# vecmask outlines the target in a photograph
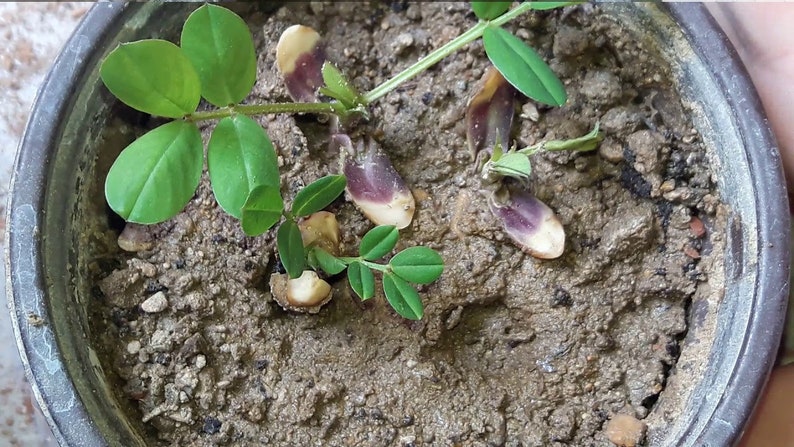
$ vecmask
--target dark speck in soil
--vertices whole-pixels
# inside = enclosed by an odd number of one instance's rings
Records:
[[[657,393],[648,396],[642,400],[641,405],[644,407],[649,409],[653,407],[653,405],[657,402],[659,398],[659,394]]]
[[[146,283],[144,291],[148,294],[153,294],[162,291],[166,291],[169,289],[158,282],[158,281],[151,280]]]
[[[428,105],[432,102],[433,98],[434,97],[432,92],[426,92],[422,94],[421,100],[424,105]]]
[[[159,364],[164,366],[168,366],[169,365],[171,361],[171,357],[169,354],[165,353],[158,353],[155,358],[155,362]]]
[[[641,173],[634,169],[633,164],[635,160],[634,154],[626,147],[623,149],[625,162],[622,166],[620,176],[621,184],[635,196],[637,197],[646,198],[650,197],[651,190],[651,186]]]
[[[206,434],[215,434],[219,432],[221,428],[222,424],[219,420],[213,417],[206,417],[203,424],[202,428],[202,432]]]
[[[178,259],[177,259],[173,262],[173,266],[177,269],[181,269],[185,267],[186,264],[184,259],[180,258]]]
[[[666,345],[666,351],[670,357],[674,358],[678,358],[680,354],[680,347],[677,341],[669,341]]]
[[[670,157],[669,164],[668,162],[666,176],[677,181],[685,181],[688,177],[686,174],[686,154],[678,152],[673,152]]]
[[[403,0],[401,1],[394,1],[390,3],[390,7],[393,12],[396,13],[400,13],[406,10],[407,8],[407,1]]]
[[[668,228],[670,220],[670,217],[673,211],[673,206],[670,202],[666,201],[658,201],[657,204],[657,210],[659,218],[660,223],[664,232],[666,232]]]
[[[573,303],[570,293],[563,288],[559,286],[555,286],[554,289],[551,301],[551,307],[570,307]]]
[[[283,264],[280,259],[281,258],[278,258],[275,265],[274,269],[275,273],[284,274],[286,273],[286,269],[285,269]]]

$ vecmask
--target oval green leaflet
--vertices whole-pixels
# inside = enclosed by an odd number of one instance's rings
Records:
[[[294,279],[301,276],[305,267],[306,257],[300,230],[295,222],[291,220],[286,220],[279,228],[277,232],[277,247],[282,264],[290,278]]]
[[[131,107],[143,112],[164,117],[179,118],[194,112],[201,98],[201,90],[199,78],[193,66],[180,48],[171,42],[157,39],[148,39],[119,45],[105,58],[100,68],[100,76],[106,87],[121,101]]]
[[[329,275],[335,275],[343,271],[347,267],[345,263],[325,250],[319,247],[315,247],[311,249],[311,254],[319,267],[322,270]]]
[[[388,302],[397,313],[405,318],[413,320],[418,320],[422,318],[423,314],[423,306],[418,292],[409,284],[404,280],[394,274],[386,273],[383,277],[383,289]]]
[[[252,189],[246,200],[242,208],[241,221],[241,225],[244,232],[249,236],[257,236],[262,234],[268,230],[280,220],[283,212],[283,201],[278,186],[258,185]]]
[[[200,132],[195,124],[184,121],[173,121],[154,129],[140,137],[123,150],[113,164],[107,176],[105,184],[105,197],[111,209],[127,221],[144,224],[150,224],[162,222],[175,216],[191,199],[199,183],[203,166],[203,148]]]
[[[444,265],[443,260],[437,252],[427,247],[421,246],[416,246],[405,249],[393,257],[389,263],[390,270],[399,277],[407,281],[420,284],[428,284],[438,278],[443,271]]]
[[[375,281],[374,276],[370,268],[357,261],[353,261],[348,266],[348,280],[353,291],[363,300],[369,299],[374,295]]]
[[[238,15],[227,9],[216,5],[205,4],[190,14],[183,27],[181,38],[181,46],[185,54],[195,68],[201,85],[201,94],[208,102],[220,107],[238,103],[249,94],[256,80],[256,57],[251,33],[247,25]]]
[[[366,260],[371,261],[381,258],[393,250],[399,238],[399,233],[395,225],[381,225],[373,228],[366,233],[361,240],[359,248],[359,253],[362,258]]]
[[[500,16],[510,8],[512,1],[472,1],[471,4],[472,9],[477,17],[482,20],[490,20]]]
[[[567,94],[562,83],[542,58],[531,48],[519,39],[500,27],[488,26],[483,33],[483,43],[487,56],[508,82],[527,97],[552,106],[562,106],[567,101]]]
[[[330,175],[321,178],[301,189],[295,196],[292,207],[292,214],[296,217],[304,217],[321,210],[334,201],[344,190],[346,186],[346,179],[344,175]]]
[[[273,145],[262,127],[252,119],[244,115],[235,115],[220,120],[212,132],[207,151],[207,163],[212,188],[217,202],[225,212],[239,219],[243,212],[242,208],[253,189],[258,185],[278,186],[280,181],[276,154]]]

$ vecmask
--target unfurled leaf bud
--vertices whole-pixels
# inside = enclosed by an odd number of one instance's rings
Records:
[[[346,189],[351,198],[365,216],[377,225],[393,225],[400,229],[407,227],[411,223],[415,209],[415,202],[414,197],[402,178],[394,168],[388,157],[382,152],[374,141],[370,141],[368,148],[365,151],[363,142],[359,142],[358,148],[354,150],[350,139],[345,135],[335,135],[334,140],[347,152],[344,165],[344,173],[347,178],[347,185]]]
[[[332,297],[332,290],[329,284],[325,281],[319,278],[316,272],[307,269],[299,278],[291,279],[285,274],[279,274],[275,273],[271,276],[270,283],[271,293],[275,301],[285,309],[301,312],[312,313],[317,313],[323,305],[329,302]]]
[[[466,114],[467,141],[473,160],[479,151],[485,149],[490,151],[498,141],[505,147],[509,146],[510,131],[515,110],[514,104],[516,91],[494,67],[490,67],[483,77],[481,88],[469,102]]]
[[[545,204],[529,193],[520,189],[504,187],[493,194],[489,199],[489,206],[494,215],[500,219],[506,232],[519,246],[522,250],[535,257],[543,259],[553,259],[562,255],[565,243],[565,233],[562,225],[553,211]]]
[[[339,255],[339,249],[340,235],[338,222],[334,214],[326,211],[319,211],[301,220],[298,224],[303,242],[305,247],[317,246],[334,255]]]
[[[289,94],[297,102],[317,102],[317,91],[323,84],[322,67],[325,61],[325,52],[320,42],[320,35],[312,28],[301,25],[294,25],[283,31],[276,48],[276,58],[277,66],[283,77]]]

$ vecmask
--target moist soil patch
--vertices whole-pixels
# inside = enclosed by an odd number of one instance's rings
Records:
[[[488,64],[481,43],[476,41],[372,105],[370,121],[357,126],[353,138],[374,138],[390,156],[418,199],[414,223],[403,231],[397,249],[426,244],[443,255],[447,267],[438,282],[419,288],[426,308],[424,320],[412,323],[396,315],[381,295],[363,303],[352,294],[345,278],[331,278],[335,298],[315,316],[284,311],[269,295],[269,274],[279,269],[272,233],[251,239],[215,204],[206,174],[195,197],[177,217],[162,224],[135,228],[142,244],[138,253],[122,252],[115,243],[122,224],[101,214],[90,272],[94,282],[91,312],[92,337],[106,373],[118,381],[117,400],[157,445],[395,446],[450,445],[486,446],[611,445],[603,428],[615,413],[646,419],[676,366],[692,300],[721,287],[724,215],[710,169],[715,166],[688,117],[691,111],[678,97],[670,70],[651,43],[638,39],[595,5],[528,14],[506,26],[539,51],[565,83],[570,98],[563,108],[548,108],[523,99],[514,137],[521,147],[544,140],[578,137],[600,121],[606,139],[591,153],[543,153],[533,156],[532,192],[556,211],[568,234],[564,256],[552,261],[535,260],[513,245],[489,211],[465,142],[464,110]],[[477,22],[467,3],[310,3],[290,3],[271,14],[252,12],[247,19],[258,45],[259,75],[250,102],[289,100],[275,67],[275,45],[282,31],[296,22],[315,28],[323,36],[329,58],[364,92]],[[315,116],[260,117],[278,152],[284,198],[321,176],[338,172],[339,154],[328,149],[328,128]],[[342,230],[342,254],[354,254],[360,237],[373,225],[342,197],[328,208],[337,214]],[[160,123],[126,116],[116,133],[137,135]],[[108,133],[106,144],[117,154],[120,138]],[[113,160],[98,160],[100,170]],[[206,142],[213,123],[203,129]]]

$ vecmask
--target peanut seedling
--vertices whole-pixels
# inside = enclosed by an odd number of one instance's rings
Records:
[[[385,297],[398,313],[407,318],[421,318],[424,308],[411,282],[424,284],[435,280],[444,269],[439,253],[425,247],[413,247],[396,254],[387,265],[374,263],[387,253],[366,248],[375,239],[383,248],[396,241],[398,230],[410,226],[416,206],[410,190],[387,156],[373,141],[353,141],[344,127],[354,115],[367,119],[369,105],[476,39],[482,38],[486,53],[498,72],[491,92],[471,102],[483,111],[470,111],[469,126],[478,130],[468,136],[472,156],[484,149],[492,156],[483,167],[494,183],[515,177],[526,181],[529,175],[529,156],[533,150],[551,150],[551,146],[501,153],[501,142],[508,142],[512,113],[508,118],[503,109],[508,104],[512,107],[516,92],[548,105],[563,106],[567,97],[563,85],[537,53],[500,26],[528,11],[565,6],[573,2],[524,2],[511,9],[512,2],[471,2],[479,22],[470,29],[365,94],[357,92],[338,69],[326,59],[319,33],[299,24],[285,30],[277,44],[277,65],[293,103],[241,104],[256,83],[256,56],[251,32],[241,18],[222,6],[207,4],[196,9],[184,23],[179,46],[165,40],[149,39],[119,45],[104,60],[99,74],[107,88],[124,103],[142,112],[174,120],[144,134],[122,151],[108,173],[104,195],[112,210],[129,222],[152,224],[168,220],[181,211],[193,196],[200,181],[205,158],[198,122],[217,120],[207,146],[207,167],[215,200],[226,213],[240,220],[243,231],[250,236],[260,235],[281,222],[276,231],[277,248],[288,277],[287,288],[295,302],[308,302],[327,291],[320,277],[306,267],[331,275],[346,269],[352,289],[363,300],[374,295],[373,270],[382,272]],[[279,113],[323,114],[330,117],[329,128],[332,149],[339,150],[341,161],[339,174],[320,178],[297,193],[289,210],[285,209],[275,149],[266,132],[251,116]],[[344,257],[306,240],[300,224],[336,200],[343,193],[377,226],[362,239],[359,257]],[[511,210],[525,198],[506,186],[510,199],[495,194],[490,202],[493,213],[508,223],[530,219],[526,213]],[[517,241],[522,239],[513,235],[515,225],[506,225],[506,231]],[[212,107],[197,111],[202,98]],[[306,284],[304,291],[288,287]]]

